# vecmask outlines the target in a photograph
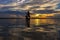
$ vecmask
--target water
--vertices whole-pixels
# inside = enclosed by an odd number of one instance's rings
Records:
[[[26,37],[22,37],[21,33],[22,29],[23,29],[28,26],[25,25],[27,25],[26,22],[26,20],[24,19],[0,19],[0,37],[2,40],[24,40],[24,39],[25,38],[25,39],[26,40],[30,40],[28,39],[32,40],[32,39],[35,40],[34,38],[30,39],[32,38],[26,38]],[[57,33],[58,36],[58,33],[60,33],[60,32],[57,31],[60,31],[59,27],[60,29],[60,19],[30,19],[30,24],[31,28],[36,28],[38,29],[34,31],[36,31],[39,32],[40,30],[38,30],[39,26],[41,28],[41,31],[54,31]],[[39,37],[36,33],[35,35],[38,37]],[[53,38],[55,36],[53,33]],[[46,39],[41,39],[44,40]],[[48,40],[47,38],[46,40]],[[52,40],[51,38],[50,40]],[[43,29],[44,29],[45,30],[43,30]],[[39,34],[40,33],[38,33],[38,34]],[[51,36],[50,35],[50,37],[51,37]],[[1,37],[2,37],[3,38],[1,38]],[[36,40],[37,40],[37,39],[36,38]],[[54,40],[55,40],[55,39],[54,38]],[[56,37],[57,37],[57,36],[56,36]]]

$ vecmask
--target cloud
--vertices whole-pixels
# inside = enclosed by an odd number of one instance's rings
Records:
[[[47,0],[47,1],[44,1],[44,0],[34,0],[28,3],[25,3],[25,4],[21,5],[20,9],[21,8],[21,10],[55,10],[57,8],[57,4],[59,3],[58,0]],[[39,6],[39,7],[36,7],[36,6]],[[49,6],[51,6],[49,7]],[[19,6],[20,6],[20,5]],[[35,6],[35,7],[34,7]],[[36,7],[36,8],[35,7]]]
[[[5,7],[11,10],[54,10],[59,6],[56,4],[59,4],[59,0],[21,0],[23,1],[19,0],[11,0],[7,1],[8,2],[4,1],[5,2],[7,3],[5,4],[2,3],[4,2],[0,3],[0,9],[5,9]],[[6,8],[6,10],[7,10],[7,9]]]

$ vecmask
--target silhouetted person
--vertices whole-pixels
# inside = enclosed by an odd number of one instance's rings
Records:
[[[27,27],[30,27],[30,15],[29,10],[26,15],[26,21]]]

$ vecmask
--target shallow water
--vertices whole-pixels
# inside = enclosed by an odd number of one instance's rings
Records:
[[[35,33],[35,35],[33,36],[33,37],[28,38],[28,37],[22,36],[22,33],[21,33],[24,28],[27,27],[27,24],[26,23],[28,22],[25,19],[0,19],[0,35],[1,37],[0,38],[1,38],[1,40],[35,40],[34,38],[37,36],[39,38],[41,37],[39,36],[41,34],[37,35],[38,32]],[[44,31],[50,31],[51,30],[53,31],[53,30],[56,31],[53,35],[54,36],[55,33],[58,35],[56,37],[59,35],[60,32],[58,32],[60,29],[59,28],[60,28],[60,19],[30,19],[30,26],[31,28],[36,28],[36,30],[35,31],[38,30],[39,31],[38,29],[39,29],[39,27],[46,29]],[[51,36],[49,36],[49,39],[52,40],[54,39],[55,40],[56,38],[53,38],[53,39],[50,38]],[[41,39],[41,40],[48,40],[48,39]],[[39,40],[36,38],[36,40]],[[51,35],[50,33],[49,35]],[[43,35],[44,36],[44,34]],[[34,37],[34,36],[36,36]],[[60,38],[58,37],[58,38]],[[24,30],[25,31],[25,30]],[[24,33],[24,32],[23,32]],[[32,33],[33,34],[33,33]],[[43,38],[43,37],[42,37]]]

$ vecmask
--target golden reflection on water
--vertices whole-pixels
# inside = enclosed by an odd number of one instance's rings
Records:
[[[54,24],[55,23],[54,19],[30,19],[30,24],[36,25],[47,24]]]
[[[35,19],[35,25],[40,25],[40,20],[39,19]]]
[[[35,25],[39,25],[40,23],[40,19],[30,19],[30,24]]]

